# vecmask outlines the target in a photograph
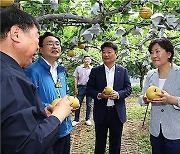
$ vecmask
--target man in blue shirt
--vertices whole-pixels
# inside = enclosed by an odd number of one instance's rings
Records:
[[[45,113],[44,107],[37,94],[36,88],[23,72],[22,68],[24,68],[32,63],[32,58],[36,51],[38,47],[39,38],[39,31],[38,33],[39,26],[37,22],[33,17],[26,13],[20,10],[13,7],[9,7],[1,10],[0,15],[3,20],[1,20],[0,51],[0,60],[1,66],[0,70],[1,76],[1,99],[0,103],[1,109],[1,154],[54,154],[52,146],[58,139],[59,127],[62,121],[70,114],[72,109],[71,102],[67,100],[67,96],[64,97],[57,106],[53,107],[47,107]]]
[[[36,87],[40,97],[42,101],[45,106],[49,106],[56,98],[61,98],[69,94],[69,88],[67,84],[65,68],[62,65],[58,64],[57,60],[59,57],[61,53],[61,46],[60,39],[49,32],[45,32],[39,39],[39,51],[41,55],[41,57],[34,63],[25,69],[25,71],[26,75],[30,78]],[[62,123],[60,126],[59,136],[59,140],[54,144],[54,150],[55,154],[69,154],[70,150],[70,133],[72,130],[72,125],[70,116],[68,116]]]

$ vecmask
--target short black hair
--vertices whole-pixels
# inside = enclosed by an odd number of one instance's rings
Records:
[[[107,47],[113,48],[113,49],[117,54],[118,50],[118,46],[112,42],[108,41],[106,42],[104,42],[101,46],[101,50],[102,52],[104,48]]]
[[[39,38],[39,47],[43,47],[43,42],[46,37],[51,36],[52,36],[58,39],[60,43],[61,43],[61,42],[60,38],[54,35],[54,34],[50,32],[46,32],[41,36]]]
[[[92,58],[90,57],[92,56],[86,55],[82,58],[85,59],[87,57]]]
[[[12,7],[1,8],[0,12],[1,22],[0,21],[1,25],[0,27],[1,31],[0,38],[3,39],[7,37],[7,34],[10,30],[12,26],[16,25],[24,31],[28,31],[31,28],[35,26],[36,26],[39,31],[40,29],[40,27],[38,23],[34,17],[27,13],[23,11],[18,9],[18,8],[12,6]]]
[[[174,54],[174,47],[172,43],[171,43],[169,39],[165,38],[157,38],[153,40],[152,40],[148,48],[149,53],[150,53],[152,52],[152,48],[156,43],[162,48],[166,50],[166,52],[170,52],[171,53],[171,57],[169,58],[169,62],[173,62],[172,61]]]

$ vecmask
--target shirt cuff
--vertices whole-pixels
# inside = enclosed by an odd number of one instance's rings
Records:
[[[120,97],[118,92],[118,94],[117,99],[121,98]]]
[[[55,122],[61,124],[62,123],[56,116],[52,115],[47,118],[54,120],[52,121],[57,121]]]
[[[178,105],[180,108],[180,97],[178,97]]]
[[[100,93],[98,93],[97,98],[98,99],[100,100],[102,98],[98,97],[102,94]]]

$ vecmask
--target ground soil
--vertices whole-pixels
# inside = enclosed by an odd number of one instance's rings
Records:
[[[85,119],[84,121],[85,113],[85,103],[83,103],[81,110],[81,116],[80,123],[74,127],[74,128],[71,134],[71,146],[70,153],[73,154],[93,154],[94,152],[94,145],[95,141],[94,132],[94,124],[92,120],[92,125],[90,126],[85,125]],[[136,135],[137,137],[137,133],[138,133],[142,132],[144,128],[142,128],[142,121],[134,120],[133,121],[127,120],[127,121],[124,125],[123,133],[122,138],[121,150],[121,154],[141,154],[137,144],[138,144],[135,138]],[[127,102],[127,108],[132,108],[140,106],[137,104],[139,103],[135,103]],[[72,113],[72,118],[73,120],[74,116]]]

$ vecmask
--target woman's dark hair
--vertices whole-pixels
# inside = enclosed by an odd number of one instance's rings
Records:
[[[39,25],[35,18],[29,14],[14,7],[8,7],[3,9],[1,8],[0,12],[1,22],[0,21],[1,25],[0,27],[1,31],[0,38],[3,39],[7,37],[7,34],[10,30],[12,26],[16,25],[24,31],[27,31],[34,26],[36,26],[38,30],[40,29]]]
[[[169,58],[169,62],[173,62],[172,61],[174,54],[174,47],[172,43],[166,38],[159,38],[161,39],[156,39],[152,40],[148,48],[149,53],[153,52],[152,51],[152,48],[156,43],[162,48],[166,50],[166,52],[170,52],[171,53],[171,57]]]
[[[51,36],[52,36],[58,39],[60,43],[61,43],[61,42],[60,38],[55,36],[53,33],[49,32],[45,32],[42,36],[39,37],[39,47],[43,47],[43,42],[46,37]]]
[[[104,42],[101,46],[101,50],[102,52],[104,48],[107,47],[113,48],[113,49],[117,54],[118,50],[118,49],[117,45],[111,42]]]

